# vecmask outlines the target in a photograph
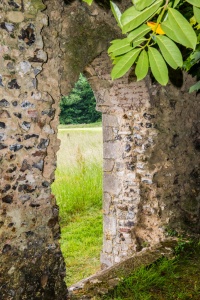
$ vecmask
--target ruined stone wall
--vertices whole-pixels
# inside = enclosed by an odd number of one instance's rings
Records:
[[[103,112],[104,182],[104,198],[103,203],[104,225],[104,239],[101,260],[103,267],[111,266],[134,253],[163,240],[170,235],[199,233],[199,151],[199,117],[200,111],[199,104],[200,96],[194,93],[189,95],[188,90],[192,83],[192,79],[186,74],[175,82],[182,87],[176,87],[171,83],[164,87],[158,85],[149,78],[145,81],[136,83],[133,71],[128,75],[113,82],[110,77],[112,67],[107,54],[103,53],[92,62],[86,69],[86,73],[97,98],[97,109]]]
[[[54,177],[53,173],[55,168],[55,154],[59,145],[55,137],[57,117],[55,113],[55,103],[59,101],[60,96],[59,85],[59,54],[58,47],[54,48],[57,61],[51,60],[50,51],[44,49],[42,34],[42,28],[48,25],[48,18],[42,11],[45,7],[41,0],[8,1],[2,0],[0,4],[1,15],[0,32],[0,62],[1,66],[0,77],[0,169],[1,176],[0,199],[0,299],[5,300],[13,299],[17,300],[54,299],[61,300],[66,298],[66,289],[64,281],[65,268],[58,241],[59,237],[58,214],[58,208],[51,193],[50,186]],[[51,21],[54,27],[52,34],[52,44],[59,45],[58,31],[60,30],[58,24],[62,7],[56,10],[56,23],[55,20],[55,12],[52,11]],[[48,71],[48,81],[42,82],[42,78],[46,73],[42,71],[44,62]],[[47,63],[47,53],[49,57]]]
[[[40,0],[24,1],[0,0],[1,17],[0,32],[1,36],[0,57],[1,61],[0,92],[0,165],[1,175],[0,198],[0,234],[1,238],[0,275],[0,298],[4,300],[39,299],[55,299],[63,300],[66,296],[66,289],[64,281],[65,268],[58,241],[60,236],[58,221],[58,209],[54,197],[51,193],[50,185],[54,179],[54,173],[56,165],[56,153],[59,147],[59,142],[56,137],[58,121],[60,91],[62,87],[62,93],[69,92],[76,80],[79,74],[90,61],[108,46],[109,41],[119,31],[106,24],[114,24],[114,20],[108,18],[105,23],[105,11],[97,12],[97,6],[89,7],[76,2],[71,6],[64,6],[63,0],[44,1],[47,7]],[[79,54],[80,46],[81,48],[90,36],[90,41],[84,51]],[[99,40],[99,26],[103,32]],[[83,31],[78,30],[85,24]],[[77,20],[79,28],[76,27]],[[85,30],[90,27],[90,31]],[[73,35],[74,31],[78,33]]]
[[[41,0],[0,0],[1,15],[0,32],[1,36],[0,51],[1,74],[0,79],[0,160],[1,181],[0,192],[0,234],[1,238],[0,253],[0,298],[4,300],[41,299],[64,300],[66,295],[66,288],[64,283],[65,269],[59,246],[58,208],[50,189],[56,165],[56,153],[59,147],[59,142],[56,137],[58,121],[60,93],[64,94],[70,91],[79,75],[84,70],[96,95],[97,107],[103,114],[104,148],[104,241],[101,259],[102,265],[107,267],[144,248],[162,240],[171,233],[199,233],[199,131],[199,95],[192,94],[188,98],[188,88],[191,83],[191,78],[185,75],[178,89],[170,83],[166,88],[153,83],[150,78],[137,84],[133,71],[123,78],[112,82],[110,76],[111,65],[106,52],[110,40],[118,37],[120,33],[110,12],[106,12],[94,4],[90,7],[77,1],[70,5],[65,6],[62,0],[43,1],[47,6],[45,11],[41,12],[45,7]],[[129,4],[128,0],[123,2],[124,7]]]

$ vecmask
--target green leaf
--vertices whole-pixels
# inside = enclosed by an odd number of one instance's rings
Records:
[[[161,28],[167,35],[167,36],[176,42],[179,43],[179,40],[175,33],[173,29],[173,27],[169,21],[169,19],[168,19],[161,24]]]
[[[166,85],[169,79],[168,76],[168,70],[165,62],[162,56],[157,49],[153,48],[154,47],[149,47],[148,50],[149,59],[151,70],[156,80],[162,85]]]
[[[174,9],[180,2],[180,0],[175,0],[173,6]]]
[[[193,10],[196,21],[200,24],[200,9],[194,6],[193,5]]]
[[[112,70],[111,75],[111,76],[113,80],[121,77],[129,70],[134,63],[139,54],[141,50],[140,48],[136,49],[135,49],[124,55],[116,64]]]
[[[193,66],[199,62],[200,62],[200,52],[198,48],[197,50],[190,54],[190,56],[186,59],[188,60],[184,61],[184,65],[183,66],[186,71],[189,71],[191,68]]]
[[[112,62],[114,66],[122,57],[120,56],[116,56],[118,57],[114,57]]]
[[[131,48],[130,41],[126,38],[121,40],[120,40],[109,47],[108,51],[109,55],[111,53],[113,53],[114,56],[121,55],[128,52],[134,48],[132,46]]]
[[[121,20],[121,15],[122,15],[120,10],[116,4],[111,1],[110,0],[111,9],[114,16],[120,28],[122,27],[121,21],[120,18]]]
[[[146,77],[147,73],[148,73],[149,65],[148,56],[146,51],[144,50],[143,50],[140,55],[138,59],[135,71],[136,76],[138,81],[141,80]]]
[[[142,38],[137,39],[133,41],[133,48],[134,48],[140,45],[144,42],[148,40],[147,39],[142,37]]]
[[[176,10],[172,8],[168,8],[168,20],[164,21],[161,25],[161,27],[167,35],[167,36],[175,41],[189,48],[195,49],[197,41],[197,37],[194,30],[193,29],[189,22],[185,19],[181,13]]]
[[[127,38],[130,42],[134,40],[144,36],[149,32],[151,31],[151,28],[145,24],[142,25],[133,31],[129,33]]]
[[[165,36],[157,35],[156,38],[156,42],[157,42],[163,56],[166,61],[173,69],[177,69],[178,67],[182,67],[183,63],[182,55],[179,49],[176,45],[172,40]]]
[[[138,27],[157,12],[158,8],[162,5],[163,1],[164,0],[157,0],[155,3],[141,12],[137,11],[134,6],[131,7],[124,12],[121,17],[122,29],[122,33],[126,33]]]
[[[189,90],[189,93],[193,93],[192,92],[200,90],[200,81],[198,81],[195,85],[191,86]]]
[[[85,2],[89,5],[91,5],[93,1],[94,0],[82,0]]]
[[[113,40],[109,43],[113,44],[117,43],[122,40],[120,39],[117,39]]]
[[[187,2],[197,7],[200,7],[200,1],[198,0],[186,0]]]
[[[154,0],[134,0],[132,1],[136,8],[136,9],[140,11],[148,7],[153,3],[156,1]]]

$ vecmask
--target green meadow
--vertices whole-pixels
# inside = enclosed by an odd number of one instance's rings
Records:
[[[56,179],[52,186],[52,192],[56,197],[60,210],[61,240],[60,240],[62,252],[66,263],[67,273],[66,281],[68,286],[96,272],[100,267],[100,253],[102,245],[102,130],[99,123],[99,127],[86,127],[82,128],[75,126],[60,126],[58,136],[61,141],[61,145],[57,155],[57,162]]]

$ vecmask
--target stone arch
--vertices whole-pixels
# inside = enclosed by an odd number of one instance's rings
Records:
[[[198,95],[193,94],[188,98],[187,91],[192,79],[184,74],[181,88],[174,87],[171,83],[165,87],[160,87],[149,78],[139,83],[135,82],[134,71],[112,83],[109,75],[111,66],[105,51],[110,40],[119,36],[119,31],[110,12],[106,12],[95,5],[89,7],[76,1],[67,7],[62,0],[44,1],[46,8],[41,0],[21,1],[12,1],[2,0],[0,4],[4,20],[1,24],[1,37],[2,43],[0,47],[1,61],[0,92],[0,133],[1,207],[0,232],[1,236],[0,291],[0,298],[4,300],[31,299],[58,300],[65,299],[67,293],[64,281],[65,267],[59,245],[58,207],[54,198],[51,194],[50,185],[54,179],[55,159],[59,144],[56,136],[59,110],[58,105],[60,94],[67,94],[75,82],[80,72],[84,70],[96,96],[98,108],[103,112],[104,142],[104,243],[101,261],[106,268],[146,247],[166,239],[171,231],[199,233],[199,114]],[[128,0],[121,3],[122,9],[129,5]]]

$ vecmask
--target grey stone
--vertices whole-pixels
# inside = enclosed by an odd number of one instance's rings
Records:
[[[112,236],[116,235],[116,230],[117,226],[116,228],[117,224],[116,223],[117,221],[115,217],[107,215],[108,216],[104,216],[104,228],[106,232]]]
[[[121,183],[119,178],[117,178],[113,173],[113,175],[108,173],[104,173],[103,183],[104,191],[111,194],[116,195],[118,195],[120,193],[121,189]]]

